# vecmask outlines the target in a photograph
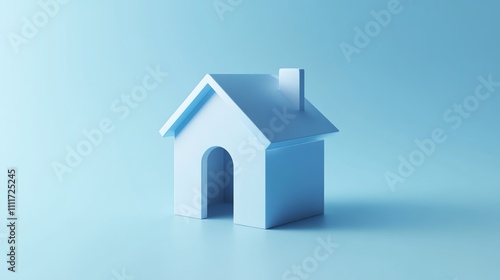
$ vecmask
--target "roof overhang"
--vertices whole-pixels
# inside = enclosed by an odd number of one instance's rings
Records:
[[[238,112],[239,112],[243,122],[251,132],[263,142],[262,144],[266,146],[270,145],[271,143],[257,126],[248,118],[215,80],[208,74],[207,74],[187,97],[159,131],[162,137],[175,136],[183,127],[203,104],[210,95],[212,91],[216,93],[229,106]]]

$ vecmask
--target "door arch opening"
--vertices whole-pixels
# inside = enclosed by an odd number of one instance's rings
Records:
[[[202,204],[206,211],[208,218],[227,217],[233,217],[234,178],[234,170],[233,161],[229,153],[223,147],[212,147],[207,150],[203,156],[202,171],[202,198],[205,200]]]

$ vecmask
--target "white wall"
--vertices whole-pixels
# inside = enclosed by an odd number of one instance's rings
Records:
[[[202,184],[202,157],[208,149],[215,146],[220,146],[228,151],[235,165],[234,184],[234,223],[264,228],[265,224],[265,154],[264,147],[254,148],[249,143],[251,138],[256,139],[247,128],[242,121],[241,113],[226,105],[218,95],[212,93],[207,97],[207,101],[191,119],[187,125],[178,132],[174,141],[174,214],[198,218],[207,218],[207,209],[206,184]]]
[[[295,145],[282,148],[271,149],[267,151],[266,168],[267,177],[266,186],[266,207],[267,211],[266,226],[271,227],[309,217],[322,214],[324,209],[324,141],[318,141],[305,144]]]

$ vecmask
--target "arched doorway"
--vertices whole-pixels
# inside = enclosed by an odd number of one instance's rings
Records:
[[[202,202],[203,207],[207,207],[206,212],[208,218],[233,216],[233,197],[234,175],[233,161],[230,155],[224,148],[218,147],[211,147],[205,153],[202,162],[202,189],[203,193],[202,196],[205,201]]]

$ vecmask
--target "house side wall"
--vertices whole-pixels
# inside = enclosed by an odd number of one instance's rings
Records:
[[[234,168],[234,188],[233,192],[234,218],[235,223],[265,228],[265,147],[255,148],[250,142],[259,142],[242,122],[240,112],[233,111],[218,95],[211,93],[206,102],[183,128],[180,132],[178,131],[174,141],[174,214],[198,218],[207,218],[207,209],[206,186],[202,177],[202,158],[208,149],[218,146],[227,150],[233,160]],[[224,174],[208,174],[215,177],[224,176]]]
[[[268,228],[316,215],[322,214],[324,210],[324,140],[315,142],[290,146],[281,148],[271,149],[266,151],[266,172],[267,176],[266,183],[266,227]]]

